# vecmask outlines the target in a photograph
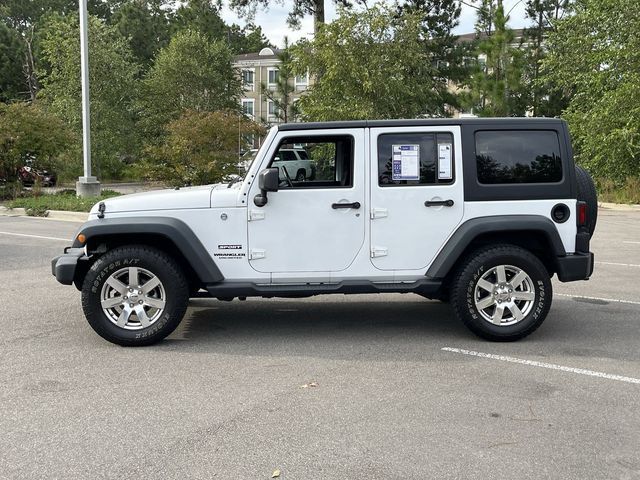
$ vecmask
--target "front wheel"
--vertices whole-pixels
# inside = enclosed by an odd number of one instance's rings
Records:
[[[157,249],[145,246],[122,246],[109,251],[98,259],[91,267],[84,280],[82,288],[82,304],[85,315],[91,327],[103,338],[113,343],[125,346],[139,346],[150,345],[164,339],[178,326],[186,310],[189,297],[189,289],[188,282],[182,270],[172,257]]]
[[[453,279],[451,294],[451,303],[456,314],[470,330],[480,337],[494,341],[513,341],[526,337],[539,327],[547,316],[552,301],[552,287],[549,274],[540,260],[529,251],[513,245],[498,245],[478,249],[468,256],[456,273]]]

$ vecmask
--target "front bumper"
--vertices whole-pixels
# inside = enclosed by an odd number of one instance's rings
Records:
[[[562,282],[567,282],[581,280],[587,280],[593,272],[594,264],[594,254],[590,252],[586,253],[577,253],[557,258],[557,271],[558,279]]]
[[[67,247],[64,254],[54,258],[51,263],[52,273],[56,278],[58,282],[65,285],[69,285],[73,284],[78,266],[78,262],[86,260],[84,248],[75,248]]]

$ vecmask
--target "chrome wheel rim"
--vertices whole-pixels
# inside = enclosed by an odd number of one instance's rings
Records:
[[[474,300],[477,311],[485,321],[498,326],[507,326],[515,324],[523,320],[533,309],[535,298],[535,290],[533,281],[525,271],[512,265],[498,265],[485,272],[477,282],[474,291]]]
[[[102,287],[101,296],[101,306],[105,315],[114,325],[127,330],[140,330],[148,327],[155,323],[163,314],[166,303],[166,293],[163,285],[156,275],[145,269],[137,267],[127,267],[118,270],[109,276]]]

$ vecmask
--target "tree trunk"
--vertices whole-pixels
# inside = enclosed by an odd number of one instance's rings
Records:
[[[314,35],[318,33],[320,26],[325,23],[325,9],[324,0],[314,0]]]

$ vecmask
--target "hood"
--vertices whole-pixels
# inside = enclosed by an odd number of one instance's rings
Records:
[[[203,185],[205,186],[187,187],[182,187],[178,189],[169,189],[139,193],[120,196],[107,199],[101,202],[105,204],[105,213],[164,210],[187,209],[210,208],[211,204],[210,201],[211,191],[218,185]],[[91,210],[90,214],[98,214],[98,203]]]

